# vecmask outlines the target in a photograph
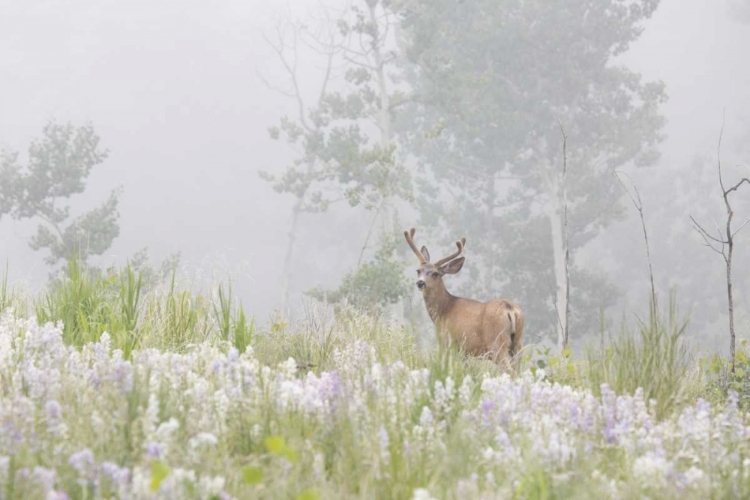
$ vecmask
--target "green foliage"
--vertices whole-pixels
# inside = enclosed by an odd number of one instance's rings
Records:
[[[244,352],[252,341],[255,330],[255,318],[248,321],[241,303],[236,309],[233,308],[232,299],[232,289],[231,284],[225,293],[224,287],[219,284],[218,295],[218,305],[215,301],[213,307],[214,315],[219,331],[219,338],[234,345],[240,353]]]
[[[157,491],[162,483],[168,476],[170,472],[170,468],[168,466],[164,461],[156,460],[151,463],[151,478],[150,487],[151,491]]]
[[[53,278],[49,284],[47,293],[38,300],[35,305],[36,316],[40,323],[61,321],[63,325],[63,335],[66,342],[79,347],[85,343],[98,341],[103,332],[119,332],[123,329],[122,317],[119,313],[118,303],[113,292],[114,279],[110,281],[100,278],[98,273],[86,268],[75,255],[67,264],[65,273]]]
[[[269,128],[269,136],[275,140],[285,139],[292,148],[300,152],[299,157],[280,176],[264,171],[260,172],[261,177],[271,183],[275,192],[293,194],[300,203],[300,210],[308,212],[322,212],[327,210],[332,199],[342,194],[352,206],[363,206],[368,209],[376,208],[389,198],[410,198],[409,176],[405,167],[397,158],[395,145],[388,130],[383,128],[383,120],[390,120],[391,110],[382,109],[383,103],[403,100],[403,93],[389,90],[385,85],[385,65],[392,60],[384,61],[386,34],[376,18],[353,4],[336,23],[336,27],[325,25],[321,28],[330,39],[315,38],[304,40],[308,45],[318,47],[327,64],[317,101],[311,106],[304,108],[298,88],[294,91],[300,107],[298,118],[283,116],[278,126]],[[345,65],[346,92],[332,91],[331,68],[338,63]],[[365,53],[355,52],[351,37],[358,37],[360,43],[368,47]],[[292,25],[294,43],[309,31]],[[373,134],[365,124],[370,121],[380,122],[380,129]],[[284,63],[288,55],[281,50],[277,53]],[[289,77],[294,82],[297,76],[292,70]]]
[[[662,418],[696,394],[696,379],[698,375],[684,338],[685,331],[688,325],[688,319],[678,319],[675,297],[671,295],[667,318],[658,317],[651,302],[648,320],[640,322],[638,335],[634,335],[625,324],[618,336],[609,338],[606,346],[603,341],[598,350],[589,349],[587,354],[588,368],[587,379],[593,392],[599,395],[601,384],[605,383],[617,393],[632,393],[639,388],[643,389],[646,400],[654,399],[656,403],[655,411],[658,417]]]
[[[546,379],[565,385],[577,387],[581,387],[587,384],[585,368],[581,362],[573,357],[570,350],[566,349],[559,353],[548,346],[543,348],[535,346],[530,346],[522,355],[524,362],[528,365],[531,372],[537,375],[539,370],[544,370]]]
[[[523,499],[550,500],[557,497],[552,490],[548,474],[544,470],[536,469],[522,476],[519,485],[515,492],[514,498]]]
[[[152,301],[147,305],[146,312],[150,322],[157,330],[150,329],[157,337],[169,343],[164,347],[177,348],[193,342],[205,340],[208,332],[208,327],[203,319],[207,319],[208,303],[202,296],[194,296],[189,290],[177,290],[174,272],[168,289],[163,295],[161,300]]]
[[[380,312],[389,305],[398,303],[401,299],[407,296],[410,290],[408,281],[404,277],[405,265],[398,252],[401,239],[394,237],[385,237],[382,242],[373,259],[361,265],[354,271],[345,275],[337,289],[331,290],[314,289],[306,293],[310,296],[321,301],[333,304],[348,304],[355,308],[374,314]]]
[[[2,283],[0,286],[0,313],[4,312],[7,309],[16,306],[18,301],[18,298],[14,292],[13,288],[9,288],[8,283],[8,264],[6,261],[6,266],[4,272],[3,271]]]
[[[319,500],[320,498],[320,494],[316,491],[318,490],[311,489],[307,489],[302,492],[296,497],[296,500]]]
[[[125,328],[129,331],[134,331],[138,323],[139,305],[139,301],[141,296],[142,284],[142,275],[139,271],[136,278],[136,273],[128,263],[124,273],[119,275],[120,287],[119,295],[120,301],[120,308],[124,323]]]
[[[148,249],[144,248],[134,253],[128,260],[129,265],[140,277],[144,290],[148,291],[162,283],[169,281],[171,277],[178,269],[181,256],[181,252],[176,252],[171,254],[167,257],[157,266],[151,263],[148,254]],[[112,268],[107,272],[115,272]]]
[[[255,485],[259,483],[263,480],[263,472],[259,467],[248,466],[242,469],[242,473],[243,481],[248,485]]]
[[[6,262],[6,268],[3,274],[2,285],[0,292],[0,312],[2,312],[8,307],[9,303],[9,295],[7,285],[8,271],[8,267]]]
[[[118,214],[119,188],[112,191],[108,199],[99,206],[76,217],[71,217],[70,206],[66,202],[71,196],[83,193],[90,171],[107,158],[108,152],[99,147],[100,139],[90,124],[76,128],[71,124],[58,124],[51,122],[44,127],[42,137],[32,141],[28,153],[28,162],[24,167],[20,164],[17,153],[4,152],[0,158],[0,214],[9,213],[16,219],[36,218],[41,221],[30,243],[32,249],[50,251],[45,261],[50,265],[69,259],[75,254],[85,261],[89,256],[103,254],[119,234]]]
[[[191,343],[203,340],[212,334],[212,320],[208,302],[201,296],[194,296],[190,291],[177,289],[174,270],[167,288],[151,274],[150,284],[144,278],[145,272],[128,263],[121,270],[111,267],[104,271],[87,265],[74,255],[66,264],[61,272],[52,277],[44,292],[33,301],[33,309],[40,323],[62,321],[65,341],[79,347],[88,342],[98,341],[105,331],[109,334],[114,345],[122,351],[127,360],[133,351],[147,345],[183,349]],[[253,320],[249,322],[240,304],[232,318],[233,342],[242,351],[249,345],[255,328]]]
[[[220,339],[226,342],[229,342],[237,348],[240,353],[244,352],[251,343],[255,328],[253,318],[249,323],[245,314],[243,306],[240,304],[236,310],[233,309],[232,299],[231,284],[228,288],[228,292],[224,292],[224,288],[221,284],[218,289],[218,304],[214,302],[213,309],[218,328]]]
[[[709,399],[722,403],[726,401],[733,392],[737,396],[740,408],[746,411],[750,410],[750,347],[747,339],[742,339],[737,347],[735,358],[735,371],[732,373],[730,360],[717,354],[702,361],[702,368],[707,374]]]
[[[125,270],[118,275],[120,284],[119,295],[120,308],[121,328],[118,334],[125,358],[129,358],[133,350],[138,347],[139,340],[138,329],[140,309],[139,310],[142,288],[142,273],[136,273],[128,263]]]
[[[282,456],[292,463],[296,462],[298,458],[297,452],[286,444],[285,439],[281,436],[276,435],[266,437],[264,441],[264,446],[269,453],[276,456]]]

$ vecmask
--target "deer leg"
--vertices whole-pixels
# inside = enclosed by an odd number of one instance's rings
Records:
[[[510,373],[512,372],[511,359],[508,353],[507,346],[502,343],[499,349],[495,350],[494,360],[497,365],[502,368],[505,372]]]

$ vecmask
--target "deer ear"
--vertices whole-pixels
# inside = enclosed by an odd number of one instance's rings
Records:
[[[422,246],[421,251],[422,256],[426,259],[427,262],[430,262],[430,255],[428,249],[427,250],[426,246]]]
[[[444,265],[439,270],[444,274],[456,274],[461,270],[465,260],[465,257],[461,257],[456,259],[455,259]]]

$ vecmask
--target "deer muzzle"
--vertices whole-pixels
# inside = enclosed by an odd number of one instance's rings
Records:
[[[423,289],[427,286],[426,285],[425,281],[420,279],[420,280],[417,281],[416,284],[419,290],[425,290]]]

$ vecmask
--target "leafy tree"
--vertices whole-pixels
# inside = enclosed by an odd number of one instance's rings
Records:
[[[571,333],[595,329],[600,309],[612,303],[618,291],[601,276],[575,260],[575,252],[594,238],[601,229],[622,215],[622,192],[613,173],[616,168],[654,164],[664,122],[658,107],[667,98],[661,82],[642,82],[640,76],[615,61],[642,32],[642,23],[655,11],[659,0],[574,0],[562,2],[416,0],[406,3],[402,11],[404,74],[417,96],[399,121],[399,131],[421,166],[420,195],[421,224],[449,242],[461,235],[468,236],[467,279],[462,292],[485,297],[501,293],[517,299],[526,311],[529,331],[549,335],[566,322],[562,169],[563,165],[561,126],[567,136],[567,191],[571,267]]]
[[[320,27],[314,30],[305,25],[288,22],[277,26],[276,40],[267,40],[287,72],[289,87],[278,89],[297,103],[297,117],[282,117],[279,126],[269,129],[272,139],[283,138],[300,154],[280,176],[261,171],[262,177],[272,183],[275,191],[295,196],[285,262],[284,281],[284,304],[288,302],[293,249],[300,215],[305,212],[317,213],[326,211],[332,202],[343,199],[352,207],[361,207],[372,213],[372,223],[365,242],[366,248],[378,223],[381,235],[374,258],[363,265],[362,254],[356,270],[345,279],[342,288],[327,295],[318,289],[312,293],[317,297],[327,296],[329,301],[362,292],[361,287],[353,284],[373,279],[383,281],[369,289],[383,291],[383,300],[391,302],[389,287],[403,288],[392,282],[393,273],[372,272],[382,268],[397,250],[389,243],[397,231],[397,214],[395,202],[400,199],[410,199],[409,177],[403,164],[399,161],[392,131],[393,112],[405,99],[386,72],[396,55],[386,49],[394,15],[386,5],[376,0],[368,0],[364,6],[348,5],[341,15],[334,17],[328,9],[323,11]],[[298,50],[302,42],[326,62],[320,89],[312,106],[306,106],[297,75]],[[343,67],[343,77],[334,81],[336,67]],[[391,257],[384,257],[386,250]]]
[[[346,304],[374,315],[380,313],[389,306],[397,303],[410,292],[410,287],[403,277],[405,268],[403,259],[399,254],[398,250],[402,244],[402,239],[391,236],[384,239],[382,246],[378,249],[371,261],[364,263],[354,271],[345,275],[340,285],[337,289],[330,291],[316,288],[306,293],[317,300],[335,304]]]
[[[179,267],[181,258],[181,252],[175,252],[170,254],[159,263],[158,267],[153,264],[148,254],[148,248],[144,247],[132,255],[128,260],[128,264],[131,270],[140,276],[143,290],[147,291],[162,283],[169,282],[176,273]],[[117,271],[113,265],[106,270],[111,275],[115,274]]]
[[[118,208],[119,188],[112,191],[110,195],[100,206],[76,217],[72,216],[68,201],[73,195],[83,193],[90,171],[107,158],[108,152],[99,147],[100,139],[90,124],[79,127],[51,122],[44,127],[42,137],[32,141],[28,151],[28,163],[22,166],[17,152],[4,151],[0,157],[0,214],[9,213],[16,219],[40,219],[37,231],[30,241],[31,248],[35,250],[46,250],[50,253],[45,260],[50,266],[76,256],[82,260],[92,255],[100,255],[110,248],[112,241],[119,235]]]

